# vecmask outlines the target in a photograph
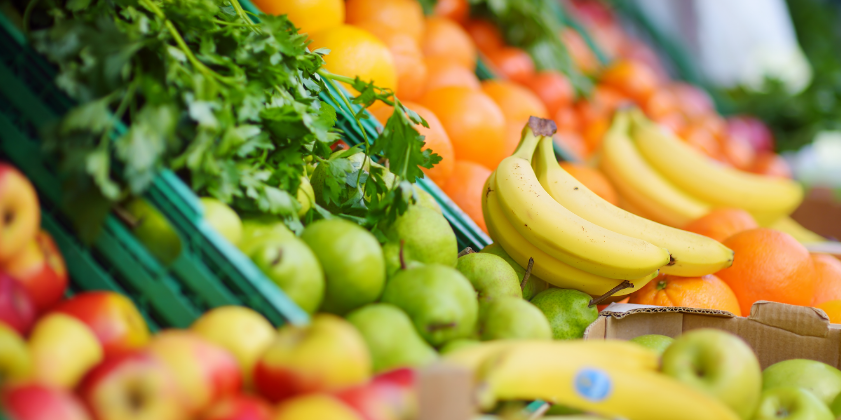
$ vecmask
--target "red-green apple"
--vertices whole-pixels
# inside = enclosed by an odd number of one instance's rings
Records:
[[[416,381],[416,371],[410,368],[401,368],[378,375],[368,383],[360,386],[349,388],[336,392],[335,396],[356,410],[366,420],[391,420],[417,418],[418,408],[417,394],[415,389]]]
[[[149,342],[149,330],[143,317],[130,299],[121,294],[108,291],[94,291],[81,293],[61,302],[53,308],[52,312],[61,313],[72,316],[86,324],[94,333],[102,345],[106,357],[142,347]]]
[[[236,358],[246,386],[251,386],[253,369],[257,360],[276,337],[276,330],[261,314],[249,308],[240,306],[223,306],[211,310],[207,312],[194,322],[190,329],[208,341],[225,349]]]
[[[185,420],[189,415],[174,378],[162,361],[148,351],[140,350],[117,355],[108,359],[92,370],[85,378],[78,391],[81,397],[97,420]]]
[[[0,163],[0,264],[4,264],[16,257],[35,236],[38,231],[40,223],[40,209],[37,194],[32,184],[24,175],[11,165]]]
[[[0,322],[4,323],[22,334],[26,334],[34,323],[36,314],[34,304],[23,286],[6,273],[0,271]]]
[[[9,420],[87,420],[91,418],[81,403],[68,391],[42,384],[31,383],[8,386],[3,390],[0,405]]]
[[[254,374],[255,388],[264,396],[274,402],[297,395],[314,392],[329,392],[364,383],[370,378],[372,367],[371,359],[363,337],[354,326],[347,321],[337,316],[322,313],[314,316],[310,324],[306,326],[286,325],[280,329],[277,337],[256,363]]]
[[[102,347],[92,330],[86,325],[75,318],[68,315],[56,313],[46,315],[37,321],[31,332],[28,343],[29,349],[33,360],[34,376],[36,380],[43,383],[68,389],[72,389],[89,370],[101,362],[103,358],[103,352]]]
[[[271,420],[273,411],[271,405],[267,402],[257,397],[244,394],[235,394],[227,397],[214,403],[199,416],[197,420]]]
[[[43,313],[62,299],[68,284],[68,274],[64,260],[52,237],[46,231],[38,231],[33,239],[28,242],[15,258],[6,262],[2,268],[10,275],[21,283],[27,291],[39,313]]]
[[[364,418],[349,406],[336,398],[325,394],[312,394],[308,395],[303,395],[291,398],[278,405],[276,412],[272,420],[301,420],[305,419],[320,420],[364,420]]]
[[[240,370],[236,359],[224,349],[207,341],[194,332],[183,330],[167,330],[156,335],[147,348],[160,359],[173,374],[179,389],[183,396],[188,409],[192,413],[196,413],[204,409],[211,403],[234,393],[240,389],[242,383]]]
[[[762,393],[761,401],[753,420],[835,420],[835,417],[827,406],[815,395],[801,388],[789,387],[783,387],[767,390]]]
[[[816,395],[824,404],[829,405],[841,392],[841,371],[825,363],[806,359],[792,359],[776,363],[766,368],[762,375],[763,380],[762,389],[767,390],[782,387],[796,387],[805,389]]]
[[[0,322],[0,385],[9,382],[14,382],[27,379],[32,371],[32,359],[26,344],[23,338],[17,331],[6,325]]]
[[[241,220],[234,210],[224,203],[217,199],[208,197],[201,197],[200,201],[204,210],[204,218],[206,222],[236,247],[239,243],[242,236],[242,224]]]
[[[677,338],[662,355],[662,371],[677,380],[709,394],[715,397],[731,408],[742,419],[751,419],[758,406],[761,392],[762,374],[758,360],[750,347],[741,338],[723,331],[714,329],[700,329],[690,331]]]

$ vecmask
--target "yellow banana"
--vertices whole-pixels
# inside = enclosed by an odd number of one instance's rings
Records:
[[[600,296],[620,284],[621,280],[602,277],[573,267],[562,262],[547,254],[526,240],[511,225],[503,213],[497,200],[497,191],[489,187],[497,174],[493,172],[486,183],[482,198],[483,213],[489,234],[494,241],[500,244],[510,257],[523,267],[527,267],[529,258],[534,258],[532,272],[548,283],[561,288],[567,288],[579,290],[594,296]],[[613,296],[624,296],[640,289],[657,276],[660,271],[656,270],[648,275],[630,281],[634,287],[619,291]]]
[[[558,351],[551,353],[539,353],[527,347],[505,349],[489,358],[479,369],[480,402],[483,407],[489,407],[499,400],[533,400],[538,399],[610,417],[619,417],[630,420],[739,420],[738,416],[720,401],[705,393],[688,386],[654,370],[637,369],[625,367],[611,359],[619,354],[605,355],[582,346],[574,350]]]
[[[571,266],[594,274],[617,279],[634,279],[652,272],[669,263],[669,251],[642,240],[614,232],[583,219],[556,202],[540,184],[531,165],[533,154],[540,139],[552,135],[546,130],[538,135],[534,132],[541,129],[540,119],[533,118],[525,128],[520,144],[514,154],[501,162],[496,170],[495,183],[499,204],[512,226],[528,241],[549,255]]]
[[[600,167],[629,205],[642,211],[654,221],[673,227],[681,228],[690,222],[708,213],[710,209],[709,205],[683,192],[658,173],[645,161],[628,136],[629,117],[625,111],[619,111],[614,118],[613,124],[604,137],[600,162]]]
[[[564,170],[558,163],[554,155],[552,139],[544,138],[539,145],[532,164],[539,181],[553,199],[575,214],[595,224],[618,233],[641,239],[668,250],[672,258],[671,264],[660,268],[661,273],[689,277],[712,274],[733,264],[733,252],[714,239],[693,233],[663,225],[635,215],[615,206],[598,196]]]
[[[803,244],[819,243],[828,241],[827,239],[818,234],[807,229],[788,216],[786,216],[779,219],[775,222],[764,226],[787,233]]]
[[[715,206],[742,208],[753,214],[760,221],[773,221],[783,215],[788,215],[799,206],[803,198],[803,189],[798,183],[787,179],[763,176],[742,171],[719,164],[644,117],[640,111],[636,110],[632,114],[631,132],[635,143],[641,154],[652,167],[687,193]]]

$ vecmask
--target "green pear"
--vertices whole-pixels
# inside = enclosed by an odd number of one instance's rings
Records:
[[[661,356],[670,345],[674,342],[673,338],[667,336],[655,334],[650,334],[646,335],[642,335],[634,338],[628,341],[634,342],[654,351]]]
[[[339,315],[343,315],[352,310],[377,300],[381,296],[385,282],[385,265],[382,249],[373,234],[358,225],[346,220],[337,218],[328,220],[320,220],[306,227],[301,236],[316,256],[324,271],[326,283],[325,296],[320,310]]]
[[[431,264],[400,271],[387,283],[381,302],[395,304],[408,314],[420,334],[427,342],[436,347],[455,339],[469,337],[475,330],[478,312],[478,304],[475,298],[475,293],[469,281],[456,269],[438,264]]]
[[[455,234],[446,219],[439,213],[425,207],[415,206],[410,206],[407,211],[382,230],[387,240],[383,247],[387,272],[389,278],[401,269],[400,249],[402,244],[404,262],[418,262],[424,264],[438,264],[455,267],[457,262],[458,248]]]
[[[546,316],[552,329],[554,339],[560,340],[581,339],[588,326],[598,318],[598,311],[595,305],[590,307],[591,296],[578,290],[568,289],[550,288],[536,295],[531,301]]]
[[[131,229],[139,241],[144,244],[147,250],[164,265],[168,265],[175,261],[181,253],[182,249],[181,238],[163,214],[143,198],[135,198],[127,203],[124,208],[131,215],[135,222]]]
[[[762,374],[762,390],[768,390],[781,387],[799,387],[811,392],[817,396],[824,404],[829,405],[841,392],[841,371],[834,367],[821,362],[805,359],[791,359],[776,363],[766,368]]]
[[[242,219],[242,233],[239,248],[245,255],[249,255],[263,242],[267,240],[278,239],[295,236],[293,232],[285,225],[279,217],[270,215],[260,215],[260,216]]]
[[[307,176],[301,176],[300,184],[296,196],[297,201],[300,203],[301,207],[298,212],[298,218],[302,217],[311,209],[313,204],[315,201],[315,194],[312,186]]]
[[[258,268],[273,282],[294,302],[307,313],[312,314],[317,310],[323,299],[325,287],[325,280],[321,265],[313,252],[304,241],[293,235],[264,240],[254,248],[249,256]]]
[[[208,197],[201,197],[200,201],[204,210],[204,218],[208,224],[235,246],[239,244],[242,234],[242,223],[237,213],[226,204],[217,199]]]
[[[431,194],[423,190],[416,184],[412,184],[414,190],[417,195],[417,201],[416,205],[434,210],[439,214],[443,214],[442,210],[440,206]]]
[[[529,302],[517,297],[501,296],[487,303],[485,309],[480,312],[479,329],[483,341],[506,339],[526,339],[551,340],[554,335],[546,317],[539,309]]]
[[[478,340],[470,338],[462,338],[450,341],[443,345],[439,350],[440,354],[443,355],[448,354],[457,350],[481,344],[481,342]]]
[[[492,254],[472,253],[458,258],[457,268],[471,283],[477,294],[481,308],[485,303],[501,297],[513,297],[522,299],[522,292],[520,288],[520,282],[512,268],[502,258]]]
[[[419,336],[410,318],[399,307],[386,303],[377,303],[367,305],[354,311],[347,315],[346,319],[359,330],[369,349],[373,363],[374,374],[402,367],[420,367],[435,361],[437,357],[437,352]]]
[[[496,255],[502,258],[508,263],[515,272],[517,277],[521,283],[526,270],[510,257],[502,247],[497,243],[493,243],[481,249],[480,253],[484,253]],[[532,273],[527,280],[525,284],[522,288],[522,293],[523,299],[530,300],[536,295],[549,287],[548,283],[536,276]]]

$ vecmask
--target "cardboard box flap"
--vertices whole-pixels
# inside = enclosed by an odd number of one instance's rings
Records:
[[[647,305],[631,304],[621,304],[613,303],[603,310],[599,315],[612,317],[617,319],[621,319],[629,315],[640,313],[682,313],[699,314],[718,317],[731,318],[736,316],[730,312],[719,310],[683,307],[668,307]]]
[[[763,301],[757,301],[751,308],[749,319],[765,325],[782,329],[802,336],[823,337],[827,336],[829,328],[829,319],[825,312],[816,308],[788,305],[775,302]]]

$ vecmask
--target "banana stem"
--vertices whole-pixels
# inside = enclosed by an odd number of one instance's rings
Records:
[[[592,307],[600,304],[609,298],[616,293],[627,288],[632,288],[635,286],[629,281],[624,279],[624,281],[604,294],[604,295],[598,297],[590,300],[588,307]]]

